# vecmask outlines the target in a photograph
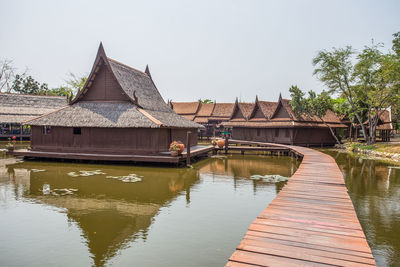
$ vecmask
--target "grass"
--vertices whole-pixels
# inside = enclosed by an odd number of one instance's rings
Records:
[[[376,143],[378,144],[369,145],[361,143],[348,143],[346,145],[350,151],[354,151],[355,147],[356,148],[364,150],[372,150],[381,152],[396,153],[400,153],[400,144],[382,144]]]

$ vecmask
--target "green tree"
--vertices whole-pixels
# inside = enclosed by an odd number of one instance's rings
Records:
[[[367,143],[371,144],[375,142],[375,137],[376,127],[381,113],[387,108],[399,102],[400,82],[400,57],[399,53],[400,37],[400,33],[396,33],[394,36],[392,51],[388,53],[381,53],[381,44],[367,46],[358,54],[349,46],[342,48],[334,48],[330,51],[324,50],[318,52],[317,56],[313,59],[314,73],[327,87],[330,94],[335,93],[341,97],[344,97],[351,108],[351,112],[362,129],[363,136]],[[368,128],[368,132],[365,122],[367,122]]]
[[[199,99],[198,101],[203,104],[210,104],[215,103],[213,101],[209,99],[204,99],[206,100]]]
[[[311,120],[317,118],[322,121],[326,127],[330,130],[331,134],[339,145],[340,141],[333,130],[328,123],[324,120],[324,118],[328,110],[333,110],[333,102],[328,92],[324,91],[317,95],[314,91],[310,90],[308,93],[308,97],[305,97],[305,94],[296,86],[291,86],[289,90],[291,94],[291,101],[290,103],[295,113],[298,118],[303,118]]]
[[[22,94],[43,95],[47,94],[48,92],[48,86],[45,82],[41,84],[37,81],[31,76],[24,77],[24,76],[17,74],[13,82],[11,89],[13,91]]]
[[[66,96],[68,98],[68,102],[70,102],[79,92],[84,86],[86,82],[87,78],[86,76],[78,76],[70,72],[68,75],[68,77],[65,81],[66,84],[62,85],[59,87],[51,89],[51,94],[56,95],[62,96]]]
[[[376,45],[372,44],[371,46],[366,46],[357,57],[357,62],[354,67],[353,78],[356,84],[354,87],[358,99],[362,101],[366,109],[367,120],[369,132],[367,143],[375,143],[376,139],[376,129],[379,119],[385,108],[392,106],[392,105],[400,100],[399,96],[400,88],[398,82],[400,73],[398,68],[399,68],[396,55],[391,53],[387,54],[383,54],[379,49],[382,45]]]

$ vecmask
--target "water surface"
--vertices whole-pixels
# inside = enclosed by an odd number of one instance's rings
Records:
[[[345,178],[345,182],[357,214],[359,220],[361,224],[378,266],[400,266],[400,167],[389,163],[365,158],[354,155],[332,150],[321,150],[334,157],[340,168]]]
[[[289,178],[300,164],[290,157],[236,155],[227,157],[207,159],[194,164],[193,168],[171,168],[84,164],[30,161],[19,162],[14,158],[0,158],[0,266],[219,266],[223,266],[241,240],[249,225],[283,187],[284,183],[270,183],[248,179],[252,175],[278,174]],[[135,179],[128,180],[122,181],[127,176]]]

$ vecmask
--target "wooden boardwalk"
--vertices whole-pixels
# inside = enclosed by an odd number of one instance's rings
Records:
[[[321,152],[308,148],[292,146],[281,146],[291,149],[292,152],[301,154],[303,158],[301,165],[277,196],[261,214],[253,221],[243,239],[229,260],[226,266],[234,267],[257,266],[376,266],[376,264],[362,229],[347,191],[341,171],[332,157]],[[266,145],[277,145],[262,143]]]

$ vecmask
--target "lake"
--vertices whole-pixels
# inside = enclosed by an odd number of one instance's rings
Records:
[[[345,178],[345,182],[357,214],[359,220],[361,224],[378,266],[399,266],[400,262],[400,167],[389,163],[361,157],[353,154],[349,154],[331,150],[321,150],[334,157],[340,168]]]
[[[254,219],[272,200],[286,182],[269,183],[263,180],[249,179],[253,175],[279,175],[290,178],[300,164],[290,157],[237,155],[209,158],[196,163],[190,168],[167,168],[143,166],[104,165],[31,161],[20,162],[13,158],[6,158],[3,153],[0,162],[0,266],[184,266],[224,266]]]

